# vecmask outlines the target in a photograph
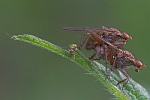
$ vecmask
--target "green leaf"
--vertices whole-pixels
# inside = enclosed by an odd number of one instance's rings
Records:
[[[119,86],[116,86],[117,82],[120,80],[121,80],[116,74],[112,73],[111,74],[110,79],[109,77],[106,81],[105,79],[106,75],[105,71],[105,67],[97,62],[95,61],[90,61],[85,57],[83,53],[78,50],[75,50],[75,54],[74,56],[71,54],[66,50],[62,49],[62,48],[47,41],[41,39],[32,35],[29,35],[25,34],[23,35],[15,35],[11,37],[15,40],[23,41],[37,46],[38,46],[48,50],[54,53],[61,55],[63,57],[67,58],[72,61],[76,63],[86,70],[86,71],[98,80],[105,86],[107,90],[119,100],[146,100],[150,99],[149,95],[145,88],[143,87],[139,84],[130,78],[129,82],[125,88],[123,89],[125,90],[121,90],[122,86],[122,84],[119,84]],[[124,78],[123,74],[121,72],[119,77]]]

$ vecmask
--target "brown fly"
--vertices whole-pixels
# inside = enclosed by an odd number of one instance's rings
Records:
[[[107,69],[108,59],[111,58],[112,58],[113,55],[111,50],[106,46],[109,45],[103,42],[105,39],[105,41],[109,42],[115,46],[117,48],[121,48],[124,44],[125,46],[126,42],[129,38],[131,39],[133,38],[126,33],[122,33],[118,30],[115,28],[109,28],[105,27],[99,28],[90,28],[74,27],[64,27],[63,29],[67,30],[76,31],[85,31],[85,34],[84,34],[80,43],[78,47],[78,49],[81,49],[84,43],[86,42],[86,49],[89,50],[93,50],[95,51],[93,55],[88,59],[93,60],[97,59],[96,57],[95,59],[96,55],[98,55],[99,59],[104,58],[106,63],[106,71],[107,73]],[[102,37],[104,40],[101,40],[96,37]],[[107,52],[109,52],[110,56],[109,58],[107,54]],[[110,60],[110,63],[112,63],[112,60]]]
[[[126,42],[129,38],[132,39],[132,37],[128,35],[128,34],[124,32],[122,33],[118,30],[115,28],[108,28],[103,26],[102,28],[90,28],[74,27],[66,27],[62,28],[65,30],[78,31],[85,31],[85,34],[84,34],[79,46],[79,49],[81,49],[83,44],[86,42],[89,43],[89,45],[87,43],[86,46],[87,49],[91,49],[93,48],[90,44],[91,43],[92,43],[93,46],[93,41],[95,44],[95,40],[93,40],[93,38],[91,36],[92,33],[95,33],[99,36],[105,38],[105,40],[111,43],[115,46],[120,47],[126,44]]]
[[[141,62],[140,60],[136,60],[132,53],[126,50],[123,50],[116,47],[112,44],[104,39],[100,37],[97,37],[96,34],[94,34],[95,36],[96,37],[107,44],[111,50],[112,54],[110,52],[106,52],[109,54],[107,54],[108,58],[113,54],[114,55],[110,57],[113,57],[107,60],[112,60],[112,62],[114,62],[109,64],[113,66],[112,67],[111,70],[116,69],[120,69],[123,74],[125,75],[126,79],[120,81],[116,84],[118,85],[123,82],[125,83],[123,85],[122,90],[124,86],[125,87],[129,80],[129,76],[125,70],[127,68],[130,66],[133,66],[134,67],[136,72],[139,72],[142,66],[144,66],[146,69],[146,65]]]
[[[134,66],[133,67],[137,73],[138,72],[139,72],[142,66],[144,66],[146,69],[146,65],[143,64],[140,60],[136,60],[134,56],[133,57],[132,53],[126,50],[120,50],[120,52],[118,52],[114,59],[112,67],[114,69],[120,69],[123,74],[124,74],[126,78],[125,79],[118,82],[117,85],[118,85],[123,82],[125,83],[123,85],[122,90],[124,86],[125,87],[129,80],[129,76],[125,70],[127,68],[130,66]]]

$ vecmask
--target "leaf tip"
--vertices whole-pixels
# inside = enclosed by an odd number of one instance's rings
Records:
[[[11,39],[18,40],[17,36],[18,37],[17,35],[13,35],[11,38]]]

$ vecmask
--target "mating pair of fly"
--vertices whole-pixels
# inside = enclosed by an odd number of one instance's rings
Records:
[[[125,79],[118,82],[117,85],[123,82],[122,90],[124,86],[125,87],[129,80],[129,76],[125,70],[127,68],[130,66],[132,66],[134,67],[136,72],[139,72],[142,66],[145,67],[147,66],[140,61],[141,60],[136,60],[132,53],[127,50],[123,50],[122,47],[127,43],[125,42],[129,39],[133,40],[131,39],[133,38],[126,33],[121,33],[118,29],[114,28],[103,27],[102,25],[102,28],[91,28],[73,27],[66,27],[62,28],[65,30],[78,31],[85,31],[85,34],[84,34],[80,43],[77,47],[80,50],[85,42],[86,44],[86,49],[89,50],[94,50],[94,54],[88,59],[93,60],[98,60],[102,59],[105,60],[106,66],[106,80],[109,76],[111,71],[113,71],[113,69],[120,69],[123,74],[124,74],[126,78]],[[107,67],[108,64],[112,66],[110,69],[109,71]]]

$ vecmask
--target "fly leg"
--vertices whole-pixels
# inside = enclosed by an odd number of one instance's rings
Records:
[[[118,59],[116,58],[118,57],[115,57],[113,63],[113,64],[108,73],[107,74],[107,75],[105,79],[109,78],[110,76],[110,74],[113,70],[114,69],[116,68],[116,63]]]
[[[121,72],[126,76],[126,79],[120,81],[116,84],[118,85],[123,82],[124,82],[123,86],[122,87],[122,91],[123,89],[127,84],[129,80],[129,77],[126,71],[125,72],[125,68],[127,68],[127,66],[125,66],[121,68]]]
[[[96,58],[96,53],[95,53],[88,59],[92,61],[96,59],[95,56]]]
[[[107,45],[104,45],[104,53],[105,57],[106,69],[106,73],[107,71],[108,60],[107,56],[108,58],[107,52],[107,48],[108,50]]]
[[[108,61],[108,49],[107,45],[104,45],[104,53],[105,59],[106,69],[106,73],[108,76],[108,66],[107,66],[109,62]]]
[[[85,42],[87,41],[90,36],[90,34],[89,33],[85,33],[82,38],[82,40],[81,40],[79,45],[78,48],[80,50]]]
[[[96,45],[95,48],[95,53],[88,59],[93,60],[100,60],[101,58],[101,47],[98,45]],[[96,55],[98,55],[98,58],[96,58]]]

